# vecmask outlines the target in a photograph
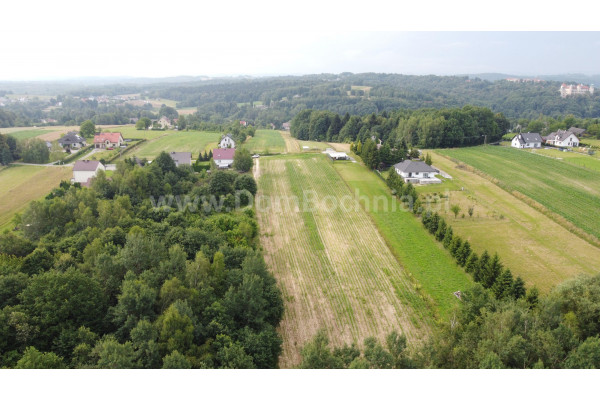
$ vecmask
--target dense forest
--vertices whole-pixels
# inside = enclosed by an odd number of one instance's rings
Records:
[[[144,98],[176,100],[178,107],[196,107],[196,118],[201,121],[220,124],[232,120],[247,120],[261,127],[272,123],[279,127],[304,109],[325,110],[339,114],[364,115],[401,110],[461,108],[467,105],[488,108],[494,113],[502,113],[509,119],[535,119],[542,115],[556,118],[570,114],[578,118],[600,118],[600,95],[561,98],[558,92],[561,81],[529,82],[514,83],[503,80],[491,81],[469,76],[429,76],[365,73],[360,74],[344,73],[312,75],[257,78],[244,77],[240,78],[173,79],[164,81],[130,82],[87,85],[74,83],[48,85],[44,83],[0,84],[0,90],[13,93],[44,93],[47,97],[49,88],[54,91],[50,100],[33,100],[23,103],[8,103],[0,109],[0,127],[29,125],[47,117],[55,119],[63,124],[74,120],[76,125],[89,118],[98,124],[118,124],[130,118],[140,118],[149,108],[135,107],[130,104],[97,104],[92,100],[83,102],[79,99],[97,96],[114,96],[137,93]]]
[[[509,121],[500,113],[494,114],[489,109],[470,106],[466,106],[461,109],[445,109],[401,110],[377,115],[373,113],[363,117],[347,114],[343,116],[327,111],[303,110],[294,117],[291,124],[291,135],[301,140],[344,142],[366,142],[369,138],[396,149],[402,141],[411,146],[432,148],[465,146],[496,142],[506,133],[510,125]]]
[[[281,349],[281,338],[275,330],[284,312],[281,294],[258,249],[257,225],[252,208],[243,207],[256,192],[256,183],[250,174],[220,171],[195,173],[187,166],[177,168],[169,155],[162,153],[151,165],[140,167],[132,161],[120,162],[110,180],[101,171],[90,189],[63,183],[43,200],[33,202],[17,219],[19,231],[0,234],[0,367],[16,368],[275,368]]]

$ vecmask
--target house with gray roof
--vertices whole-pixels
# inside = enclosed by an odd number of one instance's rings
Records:
[[[235,149],[235,141],[230,133],[227,134],[222,136],[222,137],[219,144],[219,148],[225,149],[230,148]]]
[[[552,133],[545,137],[546,144],[555,146],[560,147],[579,147],[579,140],[575,134],[569,131],[563,130],[559,130]]]
[[[80,183],[85,186],[89,184],[90,180],[95,177],[100,170],[106,171],[104,165],[98,161],[92,160],[79,160],[74,163],[73,169],[73,177],[72,182]]]
[[[529,132],[527,133],[520,133],[514,136],[511,142],[511,146],[517,148],[541,148],[542,142],[542,136],[538,133],[533,133]]]
[[[586,130],[582,128],[572,127],[571,126],[568,130],[568,132],[570,132],[579,137],[583,134],[586,133]]]
[[[191,153],[189,152],[170,152],[169,154],[174,161],[176,165],[176,166],[187,165],[191,165]]]
[[[64,149],[70,148],[71,149],[79,149],[86,146],[86,142],[84,138],[78,134],[78,132],[73,131],[69,132],[59,139],[58,140],[59,145]]]
[[[441,183],[441,180],[434,176],[439,173],[439,171],[422,161],[405,160],[394,165],[394,168],[399,175],[403,178],[405,182],[424,184]]]

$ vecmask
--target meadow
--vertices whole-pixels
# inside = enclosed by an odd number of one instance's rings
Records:
[[[442,319],[447,318],[458,299],[452,294],[457,291],[463,291],[472,285],[471,279],[456,263],[448,251],[427,232],[422,225],[421,221],[410,212],[404,210],[401,202],[391,195],[387,185],[372,172],[359,163],[345,162],[335,162],[334,167],[353,193],[359,196],[361,204],[371,217],[391,250],[399,261],[415,280],[415,284],[423,295],[430,301],[437,312],[437,316]]]
[[[600,213],[597,212],[600,205],[600,172],[547,157],[543,157],[526,151],[498,146],[478,146],[478,147],[438,150],[442,154],[469,165],[497,180],[497,184],[508,191],[517,191],[535,201],[554,213],[563,217],[580,229],[596,238],[600,238]]]
[[[541,156],[550,157],[558,160],[562,160],[563,162],[579,166],[583,168],[600,172],[600,158],[598,158],[598,154],[590,155],[576,151],[563,152],[553,148],[546,148],[548,149],[537,150],[539,149],[526,150],[532,153]]]
[[[161,151],[170,152],[174,151],[181,152],[192,152],[192,159],[196,159],[201,152],[204,153],[217,147],[218,142],[221,137],[221,133],[213,132],[183,131],[170,133],[169,131],[161,131],[162,135],[150,140],[128,153],[127,157],[135,156],[142,158],[153,159],[159,155]],[[139,135],[136,137],[145,137]]]
[[[44,167],[32,166],[15,165],[0,169],[0,232],[13,227],[11,221],[15,214],[24,210],[30,201],[44,197],[46,195],[63,180],[69,180],[72,176],[72,169],[69,167]]]
[[[473,172],[458,168],[456,163],[433,152],[433,165],[450,174],[454,178],[439,185],[418,186],[417,191],[425,197],[438,199],[440,211],[445,219],[462,238],[469,240],[473,249],[480,254],[485,250],[492,253],[497,252],[500,256],[503,263],[516,276],[521,276],[528,286],[535,286],[543,293],[569,278],[582,274],[594,274],[600,272],[600,266],[597,261],[600,256],[600,249],[570,232],[547,216],[486,179]],[[451,205],[458,205],[460,209],[457,219],[450,210]],[[560,238],[560,243],[568,243],[568,252],[561,246],[556,246],[556,238]],[[473,206],[473,215],[469,217],[468,208]],[[452,182],[453,187],[448,186],[448,182]]]
[[[352,193],[324,156],[318,155],[263,157],[256,161],[254,172],[258,180],[259,190],[255,207],[261,231],[261,242],[267,263],[277,279],[284,296],[285,310],[280,329],[284,342],[280,364],[282,368],[293,366],[299,362],[299,351],[305,342],[311,339],[320,328],[325,328],[334,344],[355,343],[361,345],[364,338],[371,336],[381,338],[394,329],[405,334],[411,344],[426,338],[432,321],[431,311],[404,267],[398,263],[369,217],[355,201]],[[296,203],[288,200],[294,197],[301,199],[305,196],[313,201]],[[331,205],[343,203],[344,209]]]
[[[258,153],[261,154],[284,153],[286,146],[283,138],[278,130],[266,130],[257,130],[254,137],[249,137],[243,145],[243,148],[247,149],[252,154]]]

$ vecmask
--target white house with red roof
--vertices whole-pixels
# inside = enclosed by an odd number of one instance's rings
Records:
[[[233,164],[235,153],[235,148],[218,148],[213,150],[213,159],[218,168],[229,168]]]
[[[92,160],[80,160],[76,161],[73,167],[73,177],[72,181],[78,183],[88,185],[90,179],[96,176],[98,171],[101,170],[105,171],[104,165],[98,161]]]
[[[125,142],[120,132],[103,132],[105,133],[96,134],[94,137],[94,148],[100,149],[115,148],[120,146]]]

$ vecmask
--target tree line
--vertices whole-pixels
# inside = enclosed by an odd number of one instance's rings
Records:
[[[0,234],[0,366],[11,368],[275,368],[281,351],[281,339],[276,330],[283,313],[282,296],[259,251],[257,223],[252,208],[241,208],[256,192],[256,183],[251,175],[228,171],[194,173],[189,166],[176,167],[168,153],[161,153],[152,164],[141,167],[131,160],[119,162],[110,180],[101,171],[88,188],[63,183],[43,200],[35,201],[15,220],[19,231]],[[186,194],[192,201],[185,204]]]
[[[328,111],[306,110],[301,111],[291,121],[291,136],[301,140],[308,140],[338,142],[365,142],[370,139],[380,144],[387,144],[391,150],[403,146],[424,147],[428,148],[469,146],[499,141],[510,127],[509,121],[500,113],[495,114],[487,108],[466,106],[461,108],[434,110],[435,109],[409,110],[399,110],[378,114],[374,113],[363,117],[347,114],[343,116]]]

